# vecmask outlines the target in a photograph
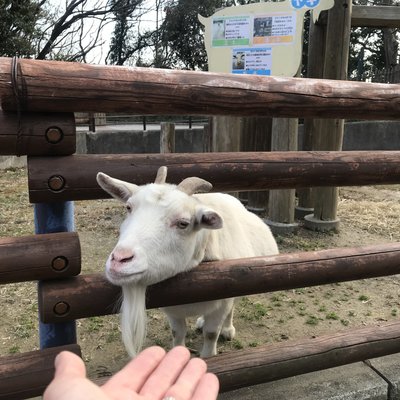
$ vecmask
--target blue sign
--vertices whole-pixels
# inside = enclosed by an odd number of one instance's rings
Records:
[[[259,75],[270,76],[271,74],[271,70],[269,70],[263,69],[265,70],[257,69],[246,69],[244,70],[233,70],[232,72],[235,74],[248,74]]]
[[[319,6],[320,0],[306,0],[305,3],[308,8],[315,8],[318,4]]]
[[[307,0],[291,0],[291,2],[292,6],[296,9],[300,9],[304,7],[305,5],[305,1]]]
[[[291,0],[292,7],[296,9],[306,8],[309,9],[315,8],[320,2],[320,0]]]

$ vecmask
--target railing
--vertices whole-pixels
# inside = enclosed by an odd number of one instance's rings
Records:
[[[14,61],[0,57],[0,93],[3,110],[0,116],[0,145],[0,154],[28,154],[29,198],[35,204],[37,232],[71,230],[72,200],[101,198],[105,196],[94,181],[99,168],[119,178],[133,181],[138,184],[150,182],[159,165],[167,165],[173,183],[189,175],[196,175],[213,182],[218,190],[245,190],[330,185],[394,184],[400,182],[400,152],[304,152],[122,155],[96,155],[74,156],[75,127],[70,113],[77,111],[132,112],[139,114],[246,115],[266,115],[270,116],[381,119],[400,119],[400,86],[396,85],[304,79],[245,76],[237,77],[221,74],[107,67],[28,60]],[[196,269],[150,287],[147,307],[154,307],[327,283],[389,275],[400,273],[400,243],[393,244],[207,263]],[[3,239],[8,256],[7,263],[1,265],[3,283],[20,279],[12,271],[12,265],[23,271],[20,280],[39,279],[39,312],[44,329],[55,329],[58,346],[74,339],[73,322],[76,318],[112,313],[121,290],[106,282],[101,274],[73,276],[79,273],[79,249],[76,233],[64,233],[18,239]],[[210,370],[217,373],[225,390],[393,353],[400,351],[400,323],[387,323],[376,329],[366,328],[288,344],[279,344],[217,356],[208,360]],[[9,399],[39,395],[50,378],[52,361],[59,348],[0,359],[0,398]],[[31,270],[20,263],[22,243],[37,248],[39,263]],[[26,363],[15,372],[11,365],[22,359]],[[45,339],[42,348],[56,345]],[[79,353],[79,347],[73,344],[69,348]],[[39,380],[23,379],[27,375]]]

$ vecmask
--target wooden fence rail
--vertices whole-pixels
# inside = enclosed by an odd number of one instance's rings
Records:
[[[0,400],[17,400],[29,398],[42,395],[44,390],[54,376],[54,360],[57,354],[63,350],[67,350],[81,356],[81,350],[77,344],[69,345],[24,353],[22,354],[0,357]]]
[[[266,152],[230,153],[166,154],[122,155],[79,155],[67,157],[34,157],[28,159],[29,175],[29,193],[31,203],[41,202],[106,198],[108,196],[96,183],[96,173],[102,171],[116,178],[139,184],[153,182],[159,166],[166,165],[168,169],[168,182],[177,183],[189,176],[197,176],[212,182],[215,191],[253,190],[315,186],[343,186],[400,183],[400,151],[349,151],[347,152]]]
[[[249,75],[236,76],[231,74],[108,66],[97,66],[85,64],[21,59],[16,66],[10,58],[0,58],[0,88],[1,104],[4,110],[12,110],[58,112],[92,111],[99,112],[129,112],[145,115],[210,115],[296,117],[381,119],[400,119],[400,86],[384,84],[330,80],[278,77],[265,77]]]
[[[354,27],[362,27],[385,28],[400,28],[400,8],[397,6],[369,6],[353,5],[352,9],[351,24]]]
[[[400,242],[390,244],[326,250],[273,256],[203,263],[193,270],[162,282],[148,287],[147,307],[151,308],[196,302],[289,289],[396,274],[400,273]],[[119,287],[114,286],[107,282],[103,274],[94,274],[56,281],[42,281],[39,291],[39,311],[42,322],[58,322],[99,315],[103,315],[118,312],[116,303],[121,294]]]
[[[400,322],[382,323],[377,326],[339,332],[310,339],[305,339],[276,344],[261,346],[256,348],[222,354],[207,360],[208,370],[217,374],[221,387],[221,391],[227,391],[243,387],[271,381],[370,359],[400,352]]]
[[[14,112],[5,112],[0,109],[0,155],[66,155],[73,154],[76,150],[76,136],[74,115],[71,113],[23,113],[20,115]]]
[[[0,284],[15,282],[33,281],[43,279],[56,279],[74,276],[79,274],[81,270],[81,255],[79,238],[76,233],[71,232],[67,233],[60,233],[36,235],[14,238],[0,238]]]

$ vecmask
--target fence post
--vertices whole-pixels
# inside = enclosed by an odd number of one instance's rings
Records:
[[[269,207],[267,224],[269,225],[273,233],[278,234],[289,234],[295,232],[298,228],[298,224],[294,219],[295,197],[295,189],[279,189],[269,191]],[[297,151],[298,118],[273,118],[272,128],[271,151]]]
[[[309,40],[307,72],[307,78],[323,78],[323,69],[325,48],[326,26],[318,23],[314,23],[312,18],[310,19]],[[312,188],[300,188],[297,190],[298,200],[298,204],[295,210],[295,215],[296,219],[302,219],[307,215],[312,214],[314,210],[314,205]],[[306,118],[304,121],[303,130],[302,151],[308,151],[312,150],[312,139],[315,134],[321,130],[321,120],[316,118]]]
[[[61,232],[69,232],[74,231],[74,203],[70,201],[65,202],[51,203],[39,203],[34,205],[34,211],[35,233],[39,234]],[[47,324],[39,321],[39,337],[41,349],[58,346],[76,343],[76,321]],[[60,315],[68,312],[67,305],[63,310],[63,304],[60,303]],[[41,282],[38,282],[38,289],[40,292]]]
[[[242,136],[241,151],[271,151],[271,146],[272,118],[266,117],[244,117],[242,121]],[[268,205],[269,191],[267,190],[260,191],[240,192],[240,199],[242,202],[247,199],[247,206],[248,210],[259,215],[265,215]]]
[[[203,125],[203,152],[210,152],[211,150],[212,139],[211,134],[212,131],[209,123]]]
[[[324,79],[333,79],[346,80],[348,64],[351,23],[352,2],[348,0],[341,2],[336,2],[334,7],[328,12],[328,16],[325,57],[324,64]],[[321,231],[330,231],[338,229],[339,223],[337,216],[337,208],[339,191],[337,187],[317,188],[313,189],[314,199],[314,214],[305,215],[305,227],[312,230]],[[341,150],[344,131],[344,119],[324,119],[320,126],[320,131],[315,133],[313,139],[313,150]]]
[[[174,153],[175,151],[175,125],[174,123],[166,122],[161,122],[160,125],[160,153]]]
[[[89,124],[88,122],[89,127],[89,131],[94,133],[96,130],[96,124],[95,120],[94,113],[90,112],[89,115]]]

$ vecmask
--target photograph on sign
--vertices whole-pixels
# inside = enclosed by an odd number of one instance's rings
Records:
[[[271,75],[272,57],[272,48],[233,48],[232,51],[232,73],[239,74]]]
[[[291,43],[294,41],[296,29],[296,14],[294,13],[273,15],[257,16],[254,18],[253,31],[253,44],[280,44]]]
[[[226,46],[249,45],[251,33],[250,34],[251,25],[250,21],[251,21],[250,17],[236,16],[232,17],[226,17],[214,18],[212,22],[212,47]]]

